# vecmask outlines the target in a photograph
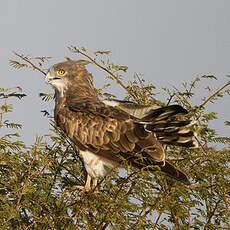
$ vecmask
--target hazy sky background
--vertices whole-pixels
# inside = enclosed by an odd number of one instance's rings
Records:
[[[1,34],[0,39],[1,83],[0,87],[4,88],[18,86],[22,87],[27,96],[21,101],[13,102],[15,110],[8,118],[23,125],[22,138],[28,144],[33,144],[36,134],[40,135],[48,133],[49,126],[48,119],[43,117],[40,111],[46,109],[50,110],[53,106],[53,102],[45,103],[37,96],[41,92],[52,92],[51,88],[46,84],[40,73],[30,70],[15,70],[9,66],[8,60],[14,58],[11,52],[13,50],[26,55],[37,56],[50,56],[54,57],[50,65],[64,60],[63,56],[75,57],[68,51],[67,46],[74,45],[83,46],[93,51],[102,49],[112,51],[111,60],[115,63],[128,66],[129,70],[126,76],[129,80],[135,72],[143,74],[145,79],[158,87],[169,87],[171,83],[181,89],[182,82],[191,81],[197,75],[214,74],[221,80],[212,83],[216,86],[221,86],[230,79],[224,76],[230,74],[230,0],[202,0],[185,1],[181,0],[141,0],[118,0],[114,1],[104,0],[91,1],[87,0],[70,0],[66,1],[56,0],[41,0],[37,1],[25,0],[6,0],[0,2],[0,28]],[[224,120],[230,120],[230,106],[229,96],[214,105],[209,105],[210,111],[220,111],[220,119],[213,123],[220,135],[224,134],[229,136],[229,130],[224,125]],[[93,68],[91,72],[95,75],[96,86],[103,86],[105,73],[100,70]],[[116,95],[124,95],[122,89],[118,88]],[[200,104],[199,96],[194,103]]]

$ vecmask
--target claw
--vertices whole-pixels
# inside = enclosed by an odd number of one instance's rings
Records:
[[[90,192],[90,191],[94,190],[94,193],[98,194],[99,192],[97,186],[97,178],[93,178],[93,185],[91,188],[91,178],[89,174],[88,173],[86,182],[85,186],[78,185],[74,186],[73,185],[73,189],[78,189],[82,191],[80,193],[86,192]]]

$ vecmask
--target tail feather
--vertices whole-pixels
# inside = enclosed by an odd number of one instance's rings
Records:
[[[178,135],[181,137],[187,137],[194,136],[194,132],[188,129],[187,130],[185,129],[179,130],[181,129],[177,129],[172,131],[167,131],[167,130],[163,132],[162,131],[160,132],[161,131],[157,132],[156,136],[157,135],[160,139],[161,136],[166,137],[168,137]]]
[[[164,166],[161,166],[161,171],[162,171],[168,175],[168,176],[173,178],[184,183],[184,184],[189,185],[191,184],[188,178],[183,172],[176,168],[168,162],[166,161]]]
[[[164,107],[154,110],[146,116],[142,118],[140,123],[144,124],[145,130],[155,133],[156,136],[159,141],[164,144],[165,144],[188,147],[197,147],[197,142],[191,139],[194,137],[194,132],[187,127],[194,125],[194,121],[188,120],[176,120],[177,118],[176,116],[180,114],[185,114],[188,112],[184,108],[179,105],[172,105],[170,106]]]
[[[159,123],[160,122],[154,122],[154,121],[150,124],[148,124],[144,127],[148,130],[154,132],[158,132],[164,130],[177,129],[175,128],[184,127],[190,125],[192,121],[189,120],[185,121],[172,121],[164,120]]]
[[[166,161],[157,162],[150,158],[147,153],[143,152],[142,151],[141,156],[137,155],[129,154],[122,154],[128,161],[131,165],[140,169],[147,170],[151,172],[155,172],[157,170],[156,167],[152,167],[155,166],[159,166],[160,170],[166,174],[166,175],[179,181],[187,185],[190,185],[190,182],[188,177],[181,171],[168,162]]]
[[[168,106],[153,110],[146,116],[142,118],[142,121],[155,121],[166,120],[173,117],[174,116],[180,114],[186,114],[188,113],[186,109],[179,105],[171,105],[169,106]]]

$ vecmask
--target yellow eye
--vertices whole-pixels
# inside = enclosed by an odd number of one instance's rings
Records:
[[[58,74],[62,76],[63,74],[64,76],[65,72],[63,69],[59,69],[61,70],[58,70]]]

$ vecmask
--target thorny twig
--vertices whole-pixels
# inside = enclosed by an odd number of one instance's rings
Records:
[[[35,223],[49,217],[50,216],[52,215],[50,213],[46,215],[45,216],[36,218],[37,219],[33,218],[36,219],[29,225],[25,228],[25,230],[29,229],[35,224],[37,224]]]
[[[169,95],[169,98],[167,103],[166,106],[168,106],[171,102],[173,98],[176,94],[174,93],[171,95]]]
[[[154,210],[162,199],[166,197],[166,196],[170,194],[167,193],[167,189],[165,192],[164,190],[164,194],[161,196],[161,198],[156,201],[155,204],[151,205],[152,206],[148,209],[150,210],[145,211],[144,215],[142,215],[138,220],[136,224],[135,222],[135,226],[136,226],[143,221],[148,214],[152,212],[152,210]]]
[[[115,195],[113,199],[114,203],[117,199],[119,194],[123,188],[126,182],[127,183],[131,177],[136,173],[134,172],[135,173],[131,173],[123,182],[118,191]],[[111,211],[112,207],[108,207],[108,209],[106,211],[103,219],[99,225],[97,229],[101,229],[102,226],[106,219],[108,215]],[[130,193],[127,193],[126,196],[127,198],[127,195]]]
[[[133,190],[136,183],[136,180],[134,180],[131,185],[129,190],[126,194],[124,199],[123,200],[128,198],[128,196],[132,193],[132,189]],[[122,206],[123,203],[121,202],[118,206],[114,211],[114,213],[113,211],[114,215],[118,215],[117,214]],[[108,226],[110,223],[111,222],[109,222],[105,223],[105,224],[102,228],[102,230],[105,230]]]
[[[136,95],[134,95],[132,91],[121,82],[123,81],[119,80],[119,79],[116,75],[105,67],[101,65],[97,62],[91,57],[87,54],[79,50],[78,48],[74,47],[70,47],[69,49],[73,52],[82,54],[82,55],[86,57],[93,63],[97,66],[105,71],[111,75],[123,89],[125,89],[128,93],[130,95],[134,98],[132,99],[136,99]]]
[[[157,219],[156,220],[156,221],[153,227],[153,230],[156,229],[157,226],[160,219],[162,215],[162,212],[160,211]]]
[[[39,138],[38,136],[36,139],[35,146],[34,155],[29,167],[28,172],[28,174],[26,180],[19,196],[17,203],[17,208],[20,204],[21,200],[24,193],[24,191],[29,181],[31,174],[31,170],[34,162],[36,158],[36,148],[38,144]]]
[[[211,223],[211,221],[214,215],[219,203],[221,202],[221,199],[217,201],[214,208],[211,212],[206,224],[206,225]],[[205,226],[204,230],[207,229],[207,226]]]
[[[201,103],[200,107],[204,107],[207,103],[220,93],[223,89],[230,85],[230,81],[228,82],[224,85],[224,86],[220,88],[213,94],[202,104]]]
[[[33,69],[34,69],[40,72],[45,75],[47,74],[42,70],[42,69],[38,67],[34,64],[27,58],[22,55],[19,54],[14,51],[12,51],[14,55],[18,56],[20,58],[31,65]]]
[[[191,108],[192,106],[191,105],[184,96],[185,95],[180,94],[181,98],[182,96],[184,103],[185,101],[187,105]],[[173,87],[177,92],[177,93],[181,93],[180,92],[174,85],[170,84],[172,88]],[[176,98],[177,97],[179,96],[175,94]],[[179,99],[180,99],[180,98],[179,97]]]

